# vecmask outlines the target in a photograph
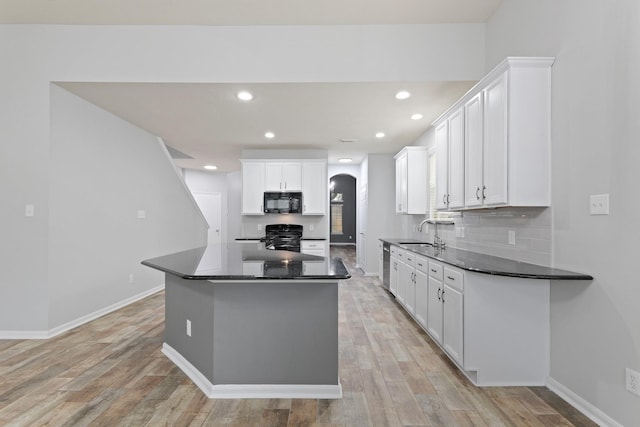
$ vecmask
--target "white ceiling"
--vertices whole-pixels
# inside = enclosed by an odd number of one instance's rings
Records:
[[[180,167],[200,168],[206,164],[215,164],[223,171],[238,170],[241,149],[294,149],[313,148],[328,149],[330,163],[336,163],[338,158],[351,156],[356,164],[368,153],[395,153],[425,131],[433,120],[476,82],[382,83],[303,83],[253,84],[69,83],[57,83],[71,92],[160,137],[170,146],[194,158],[175,160]],[[180,0],[0,0],[0,24],[173,25],[365,25],[486,22],[502,0]],[[249,90],[256,96],[252,102],[239,102],[234,95],[240,90]],[[403,102],[394,98],[395,93],[402,89],[410,91],[413,95]],[[423,114],[423,120],[413,122],[409,117],[416,112]],[[264,138],[265,131],[273,131],[277,136],[271,140]],[[376,132],[385,132],[385,139],[375,139]],[[355,139],[356,143],[342,143],[339,139]]]

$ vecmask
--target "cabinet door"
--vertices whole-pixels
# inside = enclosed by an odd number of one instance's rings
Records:
[[[283,191],[282,184],[282,165],[279,163],[265,163],[265,191]]]
[[[465,104],[465,205],[468,207],[477,207],[483,204],[483,121],[483,93],[480,92]]]
[[[326,257],[326,241],[321,241],[303,240],[301,243],[301,253],[321,256]]]
[[[282,163],[282,191],[302,191],[302,172],[300,163]]]
[[[444,284],[442,297],[443,301],[443,327],[442,344],[445,350],[458,364],[463,365],[463,294],[459,291]]]
[[[427,328],[428,300],[428,276],[423,272],[419,270],[416,270],[415,275],[415,319],[425,328]]]
[[[508,71],[489,85],[484,91],[484,142],[483,169],[483,181],[485,194],[484,205],[490,205],[507,204],[507,143],[508,139],[507,120],[507,99]]]
[[[260,162],[250,162],[242,164],[242,214],[264,215],[263,202],[265,171],[265,164]]]
[[[427,321],[427,330],[428,332],[434,340],[441,344],[442,343],[443,327],[443,319],[442,315],[443,307],[441,296],[443,290],[441,281],[429,276],[428,281],[428,298]]]
[[[464,169],[465,165],[464,148],[464,139],[465,135],[464,130],[464,109],[460,108],[459,110],[453,113],[449,119],[449,144],[448,179],[448,190],[447,201],[449,209],[464,208]]]
[[[414,268],[407,264],[406,273],[404,295],[404,301],[406,310],[413,315],[415,314],[415,302],[416,272],[415,268]]]
[[[398,260],[398,278],[396,298],[398,302],[404,306],[405,302],[404,300],[405,296],[407,268],[406,264],[400,260]]]
[[[390,257],[390,285],[389,290],[392,295],[397,296],[397,292],[399,276],[399,265],[397,257]]]
[[[448,160],[449,156],[448,141],[448,136],[449,132],[448,127],[448,121],[445,121],[436,128],[435,133],[436,159],[436,209],[447,209],[448,181]]]
[[[407,213],[408,191],[408,175],[407,177],[408,160],[407,153],[396,159],[396,213]]]
[[[306,162],[302,164],[302,182],[303,204],[303,215],[325,215],[328,202],[328,196],[327,192],[328,186],[326,177],[327,173],[326,167],[326,163],[322,162]]]

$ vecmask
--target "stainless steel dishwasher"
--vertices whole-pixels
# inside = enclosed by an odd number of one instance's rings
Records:
[[[382,241],[383,247],[383,284],[384,288],[388,290],[390,286],[390,243],[386,242],[387,241]]]

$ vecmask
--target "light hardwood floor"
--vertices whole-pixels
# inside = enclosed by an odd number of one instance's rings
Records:
[[[354,248],[332,248],[332,254],[343,257],[354,278],[340,284],[340,373],[344,394],[341,400],[265,399],[225,400],[209,400],[160,351],[163,336],[164,294],[159,293],[49,340],[0,340],[0,425],[31,426],[216,426],[223,425],[246,426],[530,426],[596,426],[544,387],[476,388],[455,368],[416,323],[405,314],[375,278],[364,277],[354,269]]]

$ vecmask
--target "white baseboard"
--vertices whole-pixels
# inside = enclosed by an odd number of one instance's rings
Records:
[[[225,399],[260,398],[273,398],[288,399],[292,398],[315,399],[342,399],[342,391],[341,384],[333,385],[259,384],[234,384],[214,385],[196,368],[178,352],[165,342],[162,351],[172,362],[181,369],[208,398]]]
[[[0,339],[9,339],[13,340],[22,339],[46,339],[54,337],[60,334],[110,313],[149,296],[164,289],[164,284],[158,286],[143,292],[81,317],[47,331],[0,331]]]
[[[549,378],[546,385],[549,389],[558,395],[568,403],[579,411],[584,415],[597,424],[602,427],[625,427],[613,419],[596,407],[584,399],[562,384],[552,378]]]

